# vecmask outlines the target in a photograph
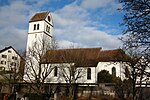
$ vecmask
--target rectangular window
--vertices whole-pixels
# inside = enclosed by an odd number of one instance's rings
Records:
[[[17,63],[13,62],[12,61],[11,66],[16,66],[16,64]]]
[[[6,61],[1,61],[1,64],[6,65]]]
[[[2,55],[2,58],[7,58],[7,55]]]
[[[13,56],[12,57],[13,60],[17,60],[17,57]]]

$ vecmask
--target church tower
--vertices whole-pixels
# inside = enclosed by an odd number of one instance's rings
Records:
[[[28,36],[27,41],[27,45],[26,52],[27,52],[34,47],[35,44],[39,44],[42,42],[40,41],[46,40],[47,42],[51,42],[52,40],[52,32],[53,28],[52,17],[50,13],[51,12],[39,12],[41,13],[37,13],[30,19],[29,24]]]

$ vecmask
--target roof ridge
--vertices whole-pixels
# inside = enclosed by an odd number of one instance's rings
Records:
[[[106,51],[112,51],[123,50],[121,49],[112,49],[110,50],[101,50],[101,52]]]
[[[103,49],[100,47],[98,48],[71,48],[59,49],[55,49],[58,50],[83,50],[90,49],[88,50],[92,49],[90,50],[95,49],[101,49],[99,50]]]

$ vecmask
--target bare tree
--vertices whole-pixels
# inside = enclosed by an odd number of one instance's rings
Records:
[[[131,58],[126,64],[125,71],[126,71],[125,73],[128,79],[132,85],[129,85],[131,90],[132,90],[133,100],[138,99],[143,99],[142,96],[142,91],[141,86],[143,83],[144,82],[148,81],[150,64],[150,54],[149,56],[150,48],[150,26],[150,1],[148,0],[119,0],[122,4],[122,11],[124,12],[124,16],[123,18],[124,22],[123,24],[125,27],[125,29],[123,33],[124,35],[122,38],[124,49],[125,47],[125,50]],[[136,85],[138,81],[139,88],[137,90],[137,86]],[[141,98],[138,98],[139,97]]]
[[[65,99],[73,100],[77,98],[77,90],[78,84],[84,83],[87,79],[87,77],[85,76],[91,77],[91,70],[89,75],[85,75],[87,74],[87,69],[90,69],[89,66],[93,66],[93,67],[97,65],[97,61],[95,61],[96,56],[97,58],[97,53],[98,53],[100,49],[98,48],[94,49],[95,50],[98,52],[93,52],[93,49],[92,49],[84,48],[86,49],[76,48],[70,48],[72,49],[67,49],[49,50],[47,53],[48,56],[49,54],[49,59],[45,59],[47,63],[51,63],[57,69],[58,67],[58,72],[55,70],[58,75],[58,76],[56,75],[58,78],[57,82],[62,83],[61,85],[63,85],[63,83],[66,87],[66,93],[70,95],[66,95],[67,98]]]
[[[65,49],[61,51],[61,56],[60,56],[63,61],[62,65],[61,63],[60,66],[60,73],[59,73],[61,78],[59,78],[66,81],[64,82],[68,84],[67,93],[69,94],[67,99],[70,100],[76,100],[77,98],[77,93],[78,83],[82,83],[86,82],[88,76],[87,74],[87,70],[90,65],[91,67],[91,63],[93,63],[91,57],[89,57],[89,55],[91,56],[92,52],[94,57],[97,54],[93,52],[92,51],[92,50],[76,48],[77,49],[73,48],[70,48],[72,49]],[[91,73],[89,73],[89,77],[91,77]]]
[[[126,37],[124,39],[124,45],[127,45],[125,46],[129,48],[131,47],[135,47],[141,49],[142,47],[142,51],[145,51],[143,52],[148,53],[150,49],[149,47],[150,45],[150,33],[149,35],[150,31],[150,1],[148,0],[118,0],[122,3],[123,7],[122,10],[125,12],[123,20],[124,20],[124,21],[123,25],[126,26],[125,29],[124,34],[126,34]]]
[[[38,93],[36,94],[40,95],[44,94],[46,90],[45,89],[45,85],[43,84],[49,80],[49,82],[51,82],[50,77],[51,77],[50,75],[52,72],[54,68],[52,65],[53,64],[46,63],[46,64],[44,63],[43,65],[43,61],[46,59],[49,59],[49,55],[47,53],[48,50],[52,50],[57,48],[57,44],[55,40],[53,39],[50,43],[49,40],[47,38],[44,38],[40,39],[33,43],[34,44],[30,47],[28,49],[26,56],[26,63],[25,70],[24,81],[28,83],[29,83],[33,84],[31,86],[32,91],[33,89],[33,93]],[[49,91],[51,91],[51,89],[55,89],[53,87],[48,90]],[[52,90],[51,94],[53,92]]]
[[[135,51],[131,52],[133,51],[130,51],[130,60],[129,58],[128,62],[124,63],[123,68],[124,66],[125,71],[124,71],[126,78],[128,82],[125,84],[129,84],[126,86],[130,86],[127,88],[130,89],[125,91],[128,91],[128,94],[132,94],[133,100],[141,100],[142,96],[142,86],[144,83],[145,85],[148,80],[149,82],[148,74],[147,76],[147,72],[146,69],[147,71],[148,62],[144,60],[147,60],[143,58],[145,57],[135,54]]]

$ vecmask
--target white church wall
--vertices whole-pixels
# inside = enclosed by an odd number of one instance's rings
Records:
[[[59,80],[60,76],[59,75],[60,69],[58,68],[59,64],[42,64],[42,66],[49,66],[47,67],[51,68],[52,71],[51,72],[47,77],[45,81],[47,83],[60,83],[62,81]],[[57,75],[55,77],[54,72],[54,68],[57,67]],[[43,68],[43,70],[44,70],[44,69]]]
[[[86,75],[82,78],[85,80],[84,83],[96,83],[96,69],[95,71],[96,67],[89,67],[87,69],[86,67]],[[88,75],[87,70],[89,68],[91,69],[91,79],[87,79],[87,73]]]
[[[67,76],[70,76],[70,72],[68,67],[72,64],[62,63],[64,64],[51,64],[53,65],[49,64],[49,67],[50,65],[53,69],[53,70],[49,76],[47,77],[46,82],[51,83],[66,83],[65,77],[62,76],[62,70],[64,70],[65,71]],[[81,71],[80,77],[81,75],[81,77],[76,80],[75,83],[95,83],[96,81],[96,80],[95,76],[96,78],[95,74],[96,76],[95,70],[96,72],[95,67],[79,67],[77,68],[75,73],[77,73],[79,72],[77,71]],[[87,68],[91,68],[91,79],[87,79]],[[57,67],[58,68],[57,72],[57,76],[54,76],[54,68]],[[76,77],[77,75],[77,74],[74,76]]]
[[[105,70],[109,71],[110,74],[112,74],[112,69],[113,67],[116,68],[116,76],[122,78],[124,77],[124,72],[123,74],[124,70],[122,67],[122,63],[120,62],[99,62],[96,68],[96,73],[98,74],[101,70]],[[96,74],[96,76],[97,76],[97,75]],[[97,80],[97,77],[96,78]]]

